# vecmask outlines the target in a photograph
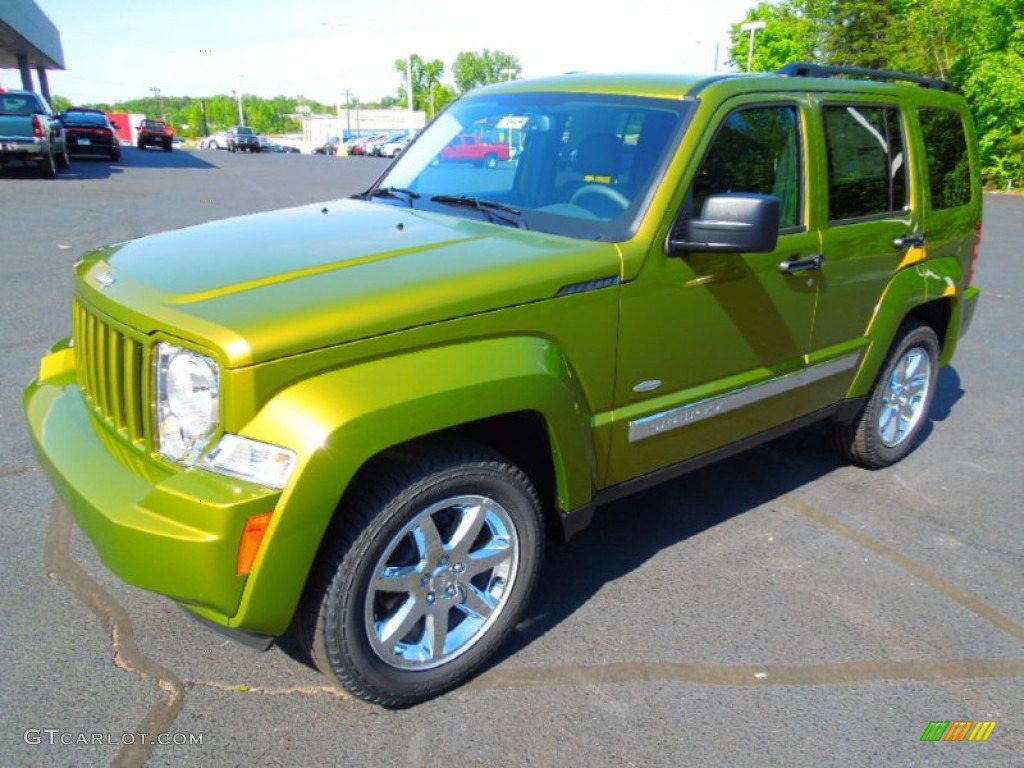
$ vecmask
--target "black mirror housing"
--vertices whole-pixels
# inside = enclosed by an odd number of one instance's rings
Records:
[[[685,240],[670,235],[667,245],[669,253],[680,254],[691,252],[739,253],[750,252],[771,252],[777,248],[780,218],[779,201],[775,196],[752,193],[728,193],[710,196],[705,202],[699,219],[691,220],[687,223]]]

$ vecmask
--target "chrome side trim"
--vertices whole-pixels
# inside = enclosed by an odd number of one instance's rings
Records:
[[[860,360],[860,352],[814,366],[729,393],[675,408],[630,422],[628,436],[629,442],[635,442],[729,412],[816,382],[847,371],[857,366]]]

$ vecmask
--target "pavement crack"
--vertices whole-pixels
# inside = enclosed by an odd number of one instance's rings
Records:
[[[935,572],[908,557],[894,547],[849,526],[837,519],[790,495],[784,495],[778,500],[790,509],[814,521],[860,546],[888,560],[917,578],[1018,640],[1024,642],[1024,627],[989,604],[966,590],[948,581]]]
[[[185,696],[185,686],[176,674],[145,655],[136,642],[133,625],[124,607],[89,575],[71,556],[70,540],[73,523],[67,510],[56,499],[52,505],[44,551],[44,561],[49,577],[61,584],[107,626],[111,632],[113,661],[117,668],[152,681],[164,695],[147,713],[135,730],[135,734],[145,734],[146,738],[122,746],[111,763],[112,768],[134,768],[145,764],[156,747],[158,735],[169,731],[182,708]]]
[[[329,685],[317,686],[292,686],[281,688],[275,688],[260,686],[251,686],[247,684],[233,684],[220,681],[202,681],[188,681],[185,686],[190,689],[196,687],[204,687],[228,693],[261,695],[270,696],[300,695],[305,696],[326,696],[346,701],[354,701],[353,696],[339,689]]]
[[[0,468],[0,478],[14,477],[39,472],[39,467],[35,466],[22,466],[24,467]]]
[[[734,665],[688,662],[618,662],[590,665],[553,665],[526,668],[500,667],[491,669],[463,687],[467,690],[477,690],[574,685],[624,684],[642,682],[672,682],[716,686],[811,686],[903,681],[946,682],[950,680],[1011,679],[1024,677],[1024,659],[968,660],[938,661],[859,661],[801,665]]]

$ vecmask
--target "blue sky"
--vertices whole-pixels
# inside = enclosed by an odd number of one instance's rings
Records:
[[[411,50],[427,58],[441,58],[449,68],[458,51],[499,48],[520,58],[526,78],[571,71],[711,71],[714,59],[714,42],[721,42],[723,60],[730,25],[741,20],[756,1],[632,0],[627,3],[528,0],[473,2],[469,0],[296,0],[175,0],[151,4],[143,0],[35,0],[61,32],[67,71],[50,73],[51,91],[77,102],[110,101],[147,95],[153,86],[164,94],[200,96],[239,90],[260,96],[301,95],[334,104],[342,90],[348,87],[355,97],[369,102],[396,91],[400,81],[393,62]],[[16,71],[0,70],[0,84],[20,87]]]

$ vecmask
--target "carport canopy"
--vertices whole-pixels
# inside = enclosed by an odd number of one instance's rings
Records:
[[[34,90],[31,69],[36,68],[39,81],[39,92],[50,102],[50,97],[46,69],[65,69],[63,51],[59,32],[56,27],[33,0],[4,0],[0,5],[0,69],[16,69],[20,71],[22,86],[25,90]]]

